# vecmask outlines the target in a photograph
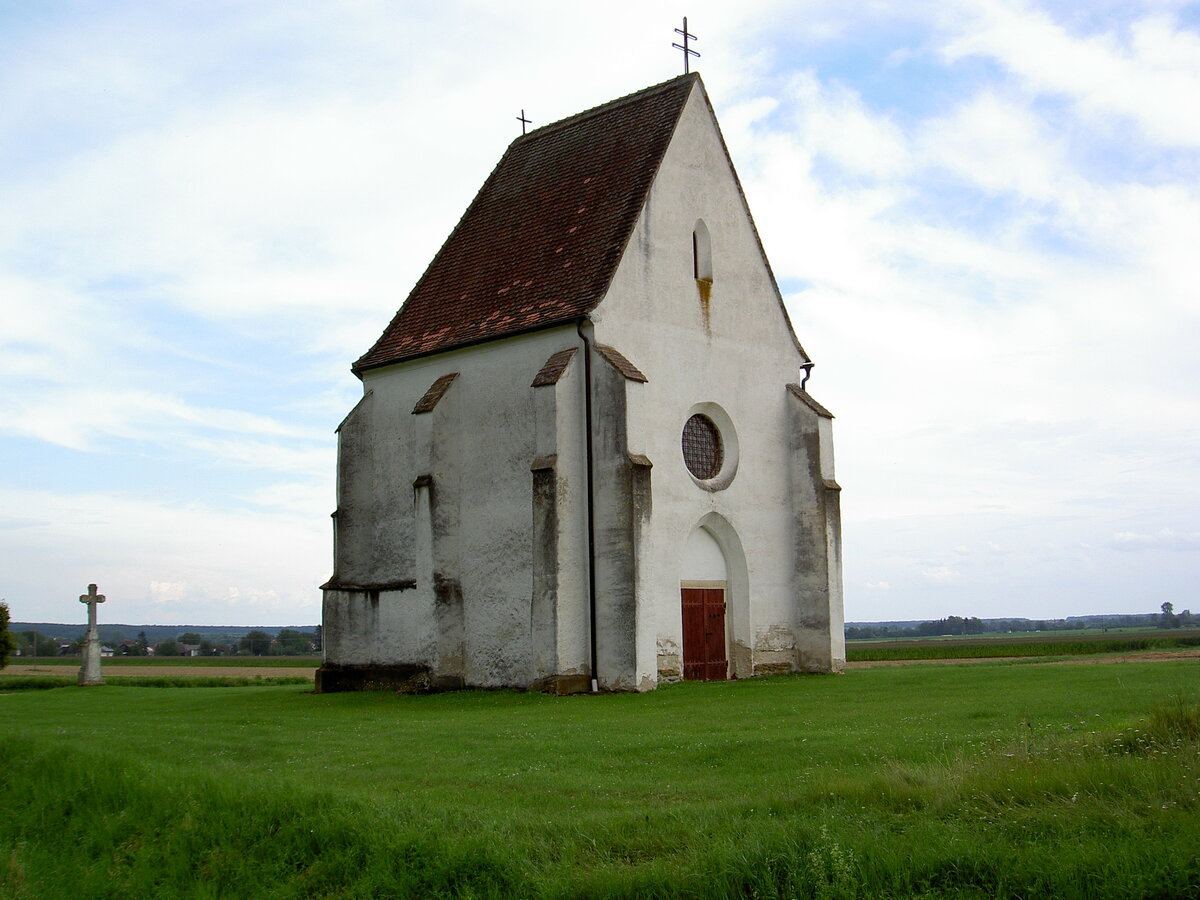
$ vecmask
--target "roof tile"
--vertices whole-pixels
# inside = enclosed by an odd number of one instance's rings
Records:
[[[614,348],[606,345],[596,344],[596,349],[601,355],[608,362],[621,374],[627,379],[644,383],[648,383],[648,378],[622,354]]]
[[[815,400],[804,388],[797,384],[790,383],[785,386],[789,392],[807,406],[818,415],[829,419],[833,419],[834,415],[822,405]]]
[[[577,350],[574,346],[557,352],[550,356],[535,377],[531,385],[533,387],[546,386],[556,384],[565,371]]]
[[[465,345],[570,321],[586,315],[603,299],[687,99],[699,76],[691,73],[520,136],[510,146],[377,343],[353,365],[355,372]]]
[[[456,372],[441,376],[433,383],[413,408],[412,414],[419,414],[431,412],[449,388],[453,382],[460,374]]]

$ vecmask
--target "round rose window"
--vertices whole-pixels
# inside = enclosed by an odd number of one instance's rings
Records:
[[[688,419],[682,432],[682,452],[687,469],[696,479],[707,480],[714,478],[721,470],[723,463],[723,451],[720,433],[712,420],[705,415],[695,414]]]

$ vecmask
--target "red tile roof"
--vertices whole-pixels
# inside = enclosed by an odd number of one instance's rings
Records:
[[[556,385],[576,352],[578,348],[571,347],[557,352],[550,356],[546,362],[536,375],[531,385],[533,387]]]
[[[600,354],[605,359],[622,375],[629,380],[646,383],[649,379],[622,354],[614,348],[606,345],[596,344],[595,348]]]
[[[421,414],[431,412],[458,376],[459,372],[454,372],[439,377],[418,401],[412,410],[412,414]]]
[[[698,74],[692,73],[589,110],[514,140],[453,231],[378,341],[352,368],[357,372],[423,355],[578,319],[591,311],[604,296]]]

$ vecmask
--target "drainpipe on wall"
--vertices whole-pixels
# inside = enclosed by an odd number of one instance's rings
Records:
[[[807,382],[811,376],[813,368],[815,364],[811,361],[807,361],[799,366],[803,371],[803,377],[799,388],[804,391]]]
[[[584,395],[586,483],[586,509],[588,550],[591,692],[598,693],[597,608],[595,564],[594,488],[591,344],[583,329],[586,319],[580,319],[577,324],[577,333],[583,342],[584,368]]]

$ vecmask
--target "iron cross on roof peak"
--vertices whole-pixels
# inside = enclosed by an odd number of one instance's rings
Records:
[[[689,40],[699,40],[696,36],[689,33],[686,15],[683,19],[683,29],[676,28],[674,31],[683,37],[683,44],[673,43],[672,47],[683,52],[685,74],[689,74],[689,65],[690,57],[694,56],[699,58],[701,53],[689,48]]]
[[[526,125],[531,123],[532,120],[526,118],[524,109],[522,107],[521,114],[517,118],[522,124],[522,135],[526,135]]]

